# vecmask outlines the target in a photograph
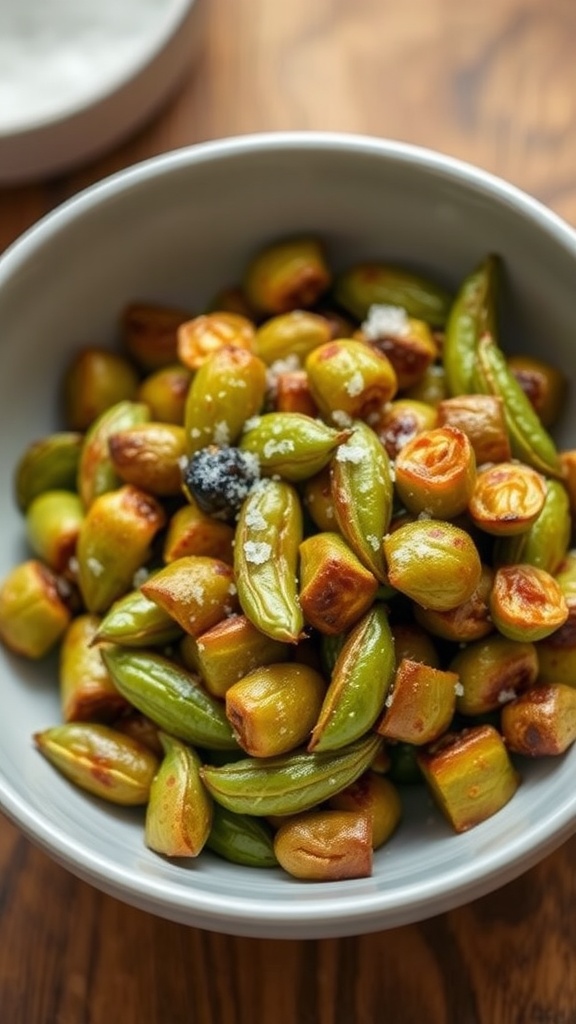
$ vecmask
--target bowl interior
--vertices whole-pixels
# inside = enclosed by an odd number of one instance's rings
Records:
[[[0,419],[3,442],[0,454],[0,517],[3,527],[0,549],[0,577],[25,555],[22,520],[13,503],[12,470],[25,445],[57,427],[60,373],[75,346],[115,341],[118,312],[129,299],[149,299],[201,309],[222,286],[237,282],[249,257],[265,243],[284,235],[313,234],[324,239],[334,269],[372,258],[414,266],[453,286],[488,252],[497,251],[505,262],[502,343],[509,350],[540,353],[570,372],[576,317],[572,286],[576,270],[576,244],[572,232],[555,217],[509,186],[450,160],[409,147],[367,139],[325,135],[277,135],[208,144],[160,158],[117,176],[77,197],[24,236],[0,262]],[[59,720],[55,659],[32,666],[1,651],[0,674],[5,712],[0,722],[0,804],[27,834],[80,876],[123,899],[176,920],[230,933],[276,937],[316,937],[359,933],[405,923],[442,911],[506,882],[562,841],[572,831],[576,807],[573,784],[575,750],[560,759],[521,765],[523,782],[512,802],[498,814],[466,835],[455,837],[420,789],[406,790],[404,822],[391,842],[376,854],[373,878],[334,884],[301,884],[279,872],[233,867],[206,853],[193,863],[169,863],[144,848],[141,812],[114,809],[73,789],[34,751],[30,734]],[[576,442],[576,414],[571,406],[557,434],[564,448]]]

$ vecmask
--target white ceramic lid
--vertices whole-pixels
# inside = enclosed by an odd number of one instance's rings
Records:
[[[17,0],[0,0],[0,185],[14,184],[62,173],[103,153],[152,116],[169,97],[196,60],[201,34],[200,17],[203,0]]]

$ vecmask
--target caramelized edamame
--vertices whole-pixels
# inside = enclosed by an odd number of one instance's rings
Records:
[[[576,739],[574,451],[559,452],[548,430],[566,389],[562,373],[534,358],[507,355],[494,301],[501,261],[493,254],[464,270],[452,293],[436,280],[384,262],[354,265],[335,275],[321,239],[305,237],[274,242],[255,254],[203,309],[132,303],[120,315],[121,350],[82,350],[66,371],[61,430],[29,445],[14,470],[14,490],[30,555],[0,584],[0,639],[18,656],[39,659],[58,648],[62,723],[38,732],[34,742],[57,771],[104,800],[146,805],[142,841],[164,856],[196,858],[206,850],[240,865],[280,868],[305,881],[369,875],[377,849],[395,835],[400,843],[404,782],[424,784],[456,833],[478,825],[512,799],[520,778],[513,755],[558,756]]]

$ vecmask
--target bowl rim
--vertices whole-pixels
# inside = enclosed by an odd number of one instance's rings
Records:
[[[198,926],[240,934],[298,937],[361,933],[418,921],[478,898],[518,876],[564,842],[576,830],[576,796],[568,793],[530,830],[528,847],[525,833],[509,837],[505,843],[482,855],[483,872],[480,877],[474,857],[459,867],[457,878],[445,880],[440,888],[436,876],[398,889],[362,894],[349,889],[345,895],[332,887],[327,901],[325,883],[307,883],[307,901],[274,902],[270,897],[220,895],[195,889],[188,875],[186,886],[132,872],[92,850],[51,823],[43,813],[23,804],[19,796],[0,770],[0,808],[33,841],[73,873],[125,901]],[[191,164],[287,149],[336,151],[391,159],[397,163],[423,167],[479,193],[489,195],[527,217],[576,258],[576,232],[561,217],[521,189],[499,177],[465,161],[413,144],[356,133],[312,131],[254,133],[197,143],[154,156],[115,173],[75,194],[24,231],[0,256],[0,289],[36,251],[47,245],[77,217],[151,179],[166,176]]]
[[[500,176],[462,159],[427,147],[392,139],[359,133],[315,130],[249,132],[248,133],[194,143],[151,156],[114,172],[86,186],[40,217],[7,246],[0,256],[0,275],[8,271],[11,260],[21,261],[27,258],[29,246],[34,246],[41,235],[48,240],[91,206],[110,199],[149,179],[169,174],[190,163],[199,163],[268,151],[285,149],[353,151],[362,155],[383,156],[411,166],[424,166],[445,178],[471,186],[474,190],[493,197],[535,219],[543,230],[576,254],[576,228],[534,196]]]

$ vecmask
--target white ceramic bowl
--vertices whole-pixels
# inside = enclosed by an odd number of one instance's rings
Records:
[[[22,237],[0,261],[0,474],[0,576],[24,555],[22,523],[11,496],[12,467],[27,443],[55,428],[59,374],[73,347],[113,337],[117,313],[128,299],[140,297],[200,307],[220,286],[236,281],[249,256],[267,241],[303,231],[324,237],[334,267],[373,257],[426,268],[453,285],[490,250],[502,254],[507,272],[506,343],[526,351],[542,352],[565,368],[574,367],[576,238],[572,230],[531,198],[478,170],[433,153],[376,139],[314,133],[266,135],[205,144],[159,157],[108,179],[65,204]],[[576,821],[576,747],[563,757],[526,765],[522,787],[505,809],[470,832],[455,837],[420,790],[408,793],[403,824],[391,842],[376,854],[373,878],[335,883],[301,884],[280,872],[234,867],[207,853],[187,866],[167,862],[144,848],[141,813],[114,809],[74,789],[32,748],[31,733],[60,719],[54,671],[1,653],[0,805],[28,836],[76,874],[126,902],[174,920],[228,933],[267,937],[325,937],[374,931],[422,919],[473,899],[511,880],[569,837]],[[562,425],[561,443],[576,443],[575,407]]]

